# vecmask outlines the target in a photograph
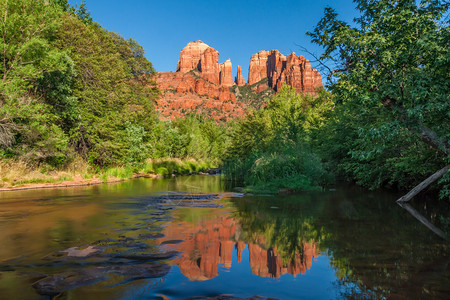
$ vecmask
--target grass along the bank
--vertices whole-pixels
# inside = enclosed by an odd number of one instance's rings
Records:
[[[81,159],[77,159],[65,167],[58,170],[55,170],[46,165],[32,167],[23,161],[14,160],[0,161],[0,188],[10,187],[14,187],[32,184],[49,183],[60,183],[66,181],[71,181],[82,180],[87,178],[91,178],[89,165]]]
[[[60,169],[51,168],[47,165],[36,166],[32,167],[22,161],[13,160],[5,161],[0,161],[0,188],[11,188],[28,186],[41,184],[58,186],[62,183],[73,184],[87,184],[97,182],[105,182],[130,179],[138,176],[159,177],[190,174],[205,171],[215,166],[211,163],[194,159],[162,158],[160,159],[149,159],[144,163],[139,166],[120,166],[103,169],[94,169],[82,159],[77,159],[65,167]]]
[[[147,175],[158,175],[163,177],[171,175],[185,175],[193,173],[205,171],[216,166],[211,163],[190,158],[186,159],[172,158],[161,158],[159,159],[148,159],[146,162],[139,166],[122,166],[109,168],[100,172],[100,177],[103,181],[107,181],[111,179],[128,179],[138,175],[144,176]]]

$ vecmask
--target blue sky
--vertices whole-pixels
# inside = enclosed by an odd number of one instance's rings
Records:
[[[302,52],[298,45],[305,47],[314,53],[320,53],[320,48],[310,43],[310,38],[306,35],[306,31],[311,31],[323,15],[323,10],[327,5],[335,8],[343,20],[350,22],[356,15],[355,4],[349,0],[272,1],[262,0],[256,1],[184,0],[86,0],[86,5],[94,20],[100,23],[106,29],[137,40],[145,49],[147,58],[151,61],[158,72],[175,71],[181,49],[190,41],[201,40],[220,52],[219,63],[231,58],[233,66],[233,76],[235,76],[238,64],[242,67],[244,77],[248,79],[248,70],[251,55],[261,50],[269,50],[276,49],[285,55],[294,52],[307,58],[312,59],[308,54]],[[69,0],[72,5],[78,5],[82,0]]]

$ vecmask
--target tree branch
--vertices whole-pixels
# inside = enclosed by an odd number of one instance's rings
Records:
[[[433,148],[447,155],[450,155],[450,145],[448,140],[444,137],[440,137],[432,130],[420,122],[416,127],[406,125],[405,127],[410,131],[418,134],[419,139]],[[405,110],[395,99],[389,96],[385,96],[381,101],[385,107],[386,107],[390,110],[394,110],[400,114],[400,121],[407,123],[412,123]]]

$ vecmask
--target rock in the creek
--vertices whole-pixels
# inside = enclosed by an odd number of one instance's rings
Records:
[[[183,240],[168,240],[161,243],[161,245],[177,244],[179,244],[185,241]]]
[[[153,254],[143,253],[118,253],[110,254],[109,257],[114,258],[124,259],[135,260],[161,260],[170,259],[180,254],[180,252],[176,251],[166,251],[168,252],[151,253]]]
[[[190,299],[201,300],[278,300],[280,299],[264,297],[258,296],[254,296],[246,298],[234,297],[236,296],[228,295],[217,295],[219,296],[207,297],[195,297]]]
[[[149,233],[147,234],[139,234],[139,238],[144,239],[154,239],[163,238],[165,235],[161,233],[157,233],[153,234],[154,233]]]
[[[74,270],[47,277],[38,281],[32,285],[40,295],[54,296],[66,291],[73,289],[80,286],[89,285],[106,279],[109,274],[112,274],[124,277],[124,281],[128,281],[146,278],[159,278],[165,276],[170,270],[170,266],[165,264],[142,264],[138,265],[127,265],[107,267],[100,267]]]
[[[69,257],[88,257],[101,252],[102,250],[94,246],[89,246],[81,250],[79,247],[74,247],[63,250],[60,252],[67,253],[68,258]]]

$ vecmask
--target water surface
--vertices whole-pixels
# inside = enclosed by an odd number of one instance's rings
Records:
[[[340,188],[336,191],[305,193],[289,196],[244,196],[227,192],[219,176],[190,176],[157,180],[141,179],[115,184],[76,188],[0,193],[0,299],[48,299],[50,296],[39,295],[32,284],[72,273],[69,288],[57,295],[55,299],[182,299],[198,297],[206,298],[225,294],[243,298],[257,295],[282,299],[338,299],[347,298],[370,299],[446,299],[450,293],[449,244],[435,235],[394,202],[398,195],[366,191],[354,188]],[[143,266],[170,265],[170,272],[152,279],[138,272]],[[102,250],[82,257],[68,257],[67,248],[77,251]],[[214,198],[190,197],[204,193],[221,195]],[[435,212],[427,209],[430,218]]]

